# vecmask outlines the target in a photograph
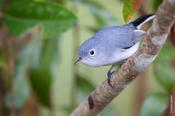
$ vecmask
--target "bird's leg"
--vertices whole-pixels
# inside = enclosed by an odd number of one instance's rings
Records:
[[[110,82],[112,72],[111,72],[114,67],[116,64],[113,64],[109,70],[107,74],[108,77],[107,81],[108,79],[108,85],[112,87],[111,83]],[[120,63],[120,68],[127,60],[128,59],[124,60]]]
[[[124,60],[120,63],[120,68],[127,60],[128,59]]]
[[[111,72],[114,67],[116,64],[113,64],[109,70],[107,74],[108,77],[107,81],[108,79],[108,85],[112,87],[111,83],[110,82],[112,72],[111,74]]]

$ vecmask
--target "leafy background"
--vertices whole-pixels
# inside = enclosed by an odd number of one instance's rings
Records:
[[[105,27],[113,25],[122,25],[129,22],[142,15],[155,13],[162,0],[108,0],[27,0],[1,0],[0,3],[0,82],[0,104],[1,102],[0,111],[1,115],[19,115],[26,116],[30,115],[35,116],[68,116],[79,103],[93,91],[96,86],[106,79],[106,74],[110,66],[94,68],[80,64],[74,68],[73,64],[77,58],[78,46],[99,30]],[[98,116],[158,116],[163,115],[167,116],[169,112],[170,100],[171,95],[175,97],[174,93],[175,61],[174,43],[175,35],[172,33],[154,63],[150,66],[133,82],[107,107]]]

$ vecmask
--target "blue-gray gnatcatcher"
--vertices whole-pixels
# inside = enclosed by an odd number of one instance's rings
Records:
[[[111,72],[116,63],[122,61],[126,59],[132,55],[136,52],[139,46],[140,40],[145,36],[146,32],[140,29],[142,25],[154,18],[154,15],[144,15],[146,16],[142,16],[136,20],[128,24],[121,26],[113,26],[105,28],[96,33],[94,36],[87,40],[80,46],[78,54],[79,58],[75,63],[76,64],[80,63],[81,62],[90,66],[97,67],[95,66],[100,66],[111,65],[112,63],[112,66],[108,72],[108,84],[111,86],[110,82]]]

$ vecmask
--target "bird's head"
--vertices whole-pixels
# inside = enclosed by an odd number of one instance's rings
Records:
[[[78,57],[79,57],[77,61],[74,63],[77,64],[81,62],[90,66],[98,66],[100,63],[100,56],[101,58],[103,57],[102,50],[100,47],[101,46],[98,46],[99,39],[97,38],[92,37],[92,38],[89,39],[82,44],[79,49],[78,53]]]

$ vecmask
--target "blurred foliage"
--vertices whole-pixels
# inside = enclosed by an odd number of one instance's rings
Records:
[[[33,57],[31,60],[31,63],[29,68],[31,85],[32,85],[33,89],[36,93],[41,103],[46,106],[51,107],[51,97],[50,99],[51,91],[51,87],[53,75],[52,70],[53,72],[53,66],[55,63],[57,64],[55,60],[57,57],[57,61],[59,60],[58,55],[58,42],[59,38],[46,39],[42,40],[42,38],[37,36],[37,38],[34,38],[34,44],[30,44],[32,45],[27,47],[31,47],[28,49],[33,51],[31,55],[37,57]],[[40,84],[37,83],[39,82]]]
[[[88,77],[85,77],[78,74],[76,74],[77,91],[77,100],[79,105],[85,98],[89,96],[89,95],[95,88],[94,84],[93,86],[92,84],[88,79],[87,81]],[[98,116],[118,116],[117,113],[111,105],[109,105],[101,112],[100,112]],[[69,105],[70,106],[65,106],[64,109],[64,111],[66,111],[68,115],[77,107],[73,106]]]
[[[0,3],[0,7],[5,4],[6,0],[1,0]]]
[[[83,77],[77,74],[76,77],[77,75],[77,87],[78,99],[79,105],[88,95],[89,97],[89,95],[95,88],[95,86],[90,83],[92,82],[90,82],[85,78],[89,78],[87,77]],[[99,116],[118,116],[117,113],[111,105],[108,105],[103,111],[99,113]]]
[[[19,36],[25,32],[32,27],[39,24],[43,26],[43,37],[46,38],[53,37],[57,35],[58,35],[58,33],[62,32],[67,29],[71,27],[72,27],[74,21],[75,22],[77,20],[73,13],[69,11],[69,10],[58,4],[50,2],[40,2],[24,1],[20,1],[12,4],[7,10],[5,14],[5,21],[8,28],[11,33],[16,36]],[[27,7],[26,5],[27,3]]]
[[[22,108],[24,106],[28,99],[30,95],[30,91],[31,92],[29,80],[27,79],[26,70],[25,70],[26,68],[24,63],[26,62],[20,62],[22,61],[18,60],[22,58],[19,58],[17,61],[15,68],[15,69],[14,73],[15,71],[14,78],[15,76],[14,80],[14,84],[16,85],[15,89],[16,88],[14,93],[10,93],[10,92],[6,94],[6,104],[8,108],[10,108],[14,107],[18,109]],[[12,102],[15,101],[15,102],[12,106]]]
[[[143,1],[144,0],[124,0],[123,15],[123,17],[125,21],[125,23],[127,23],[138,9],[139,9]]]
[[[152,94],[146,98],[145,103],[144,101],[143,106],[142,108],[139,116],[161,116],[161,114],[165,111],[168,106],[169,101],[169,97],[168,94],[160,93],[154,93]]]
[[[154,68],[154,72],[155,76],[158,81],[162,86],[163,87],[165,88],[167,92],[171,92],[173,90],[175,77],[175,73],[172,68],[171,63],[171,61],[174,57],[175,59],[175,55],[174,48],[168,43],[166,43],[163,47],[160,53],[159,52],[159,56],[156,59],[153,66]]]
[[[159,6],[162,2],[162,0],[153,0],[153,9],[156,11]]]
[[[18,41],[27,41],[27,39],[30,39],[25,47],[14,54],[16,58],[15,62],[14,75],[14,80],[12,81],[13,85],[11,90],[6,92],[6,105],[10,108],[18,108],[18,109],[23,107],[27,101],[30,95],[32,89],[36,94],[41,104],[51,108],[52,104],[51,98],[51,87],[52,83],[54,66],[58,65],[59,57],[58,51],[59,45],[60,34],[66,30],[72,27],[74,22],[78,21],[77,20],[76,16],[69,10],[63,6],[53,2],[38,1],[24,0],[19,0],[21,1],[16,1],[9,5],[9,7],[5,10],[4,15],[4,21],[10,33],[15,36],[20,37]],[[1,1],[1,5],[6,2]],[[6,57],[10,57],[5,53]],[[14,44],[16,43],[11,43]]]
[[[90,83],[92,82],[89,82],[86,78],[88,77],[83,77],[77,74],[76,76],[77,82],[76,80],[77,84],[77,89],[78,97],[77,95],[78,99],[78,102],[81,103],[85,98],[86,97],[95,89],[95,86]]]
[[[92,15],[93,15],[96,22],[96,25],[94,26],[88,26],[87,28],[91,31],[95,33],[99,30],[107,26],[110,26],[118,24],[117,20],[115,19],[113,15],[100,4],[98,2],[91,0],[70,0],[75,6],[82,5],[86,6]]]
[[[74,26],[78,19],[74,14],[69,8],[76,12],[78,6],[83,6],[87,8],[92,15],[95,20],[96,25],[92,26],[88,26],[84,27],[94,33],[105,27],[119,24],[118,20],[98,1],[94,0],[0,0],[0,21],[2,15],[3,17],[1,24],[5,24],[7,26],[9,33],[17,37],[17,41],[25,40],[26,39],[30,39],[25,46],[20,49],[16,54],[15,52],[14,63],[14,75],[11,79],[9,83],[12,90],[5,90],[5,99],[6,107],[11,110],[24,108],[24,106],[28,101],[32,91],[34,91],[41,105],[45,106],[50,109],[54,107],[54,102],[52,98],[52,86],[54,79],[53,71],[58,69],[54,66],[57,66],[60,61],[59,47],[62,44],[60,40],[61,39],[61,35],[65,30],[70,29]],[[173,71],[170,61],[175,58],[174,49],[170,44],[166,43],[159,55],[153,64],[153,69],[154,75],[156,79],[162,87],[166,90],[165,93],[154,93],[149,95],[146,99],[144,103],[140,112],[140,116],[158,116],[162,114],[168,106],[169,94],[173,89],[175,72]],[[75,82],[72,83],[75,84],[76,88],[72,88],[76,90],[76,99],[71,99],[79,102],[76,105],[81,103],[95,88],[96,85],[93,85],[91,81],[89,81],[87,77],[78,72],[74,72],[75,76]],[[123,17],[126,22],[138,11],[143,1],[144,0],[124,0],[123,5]],[[98,116],[118,116],[116,109],[113,104],[106,107]],[[8,53],[3,54],[0,49],[1,58],[0,56],[0,69],[7,70],[7,64],[3,58],[10,57]],[[58,108],[65,111],[68,116],[76,106],[73,104],[69,104]],[[163,0],[153,0],[152,6],[155,11]],[[66,6],[68,2],[71,6]],[[25,43],[22,43],[17,45],[20,46]],[[4,76],[8,76],[2,71]],[[4,49],[8,51],[8,47]],[[79,46],[74,46],[75,49]],[[78,43],[74,45],[78,45]]]

